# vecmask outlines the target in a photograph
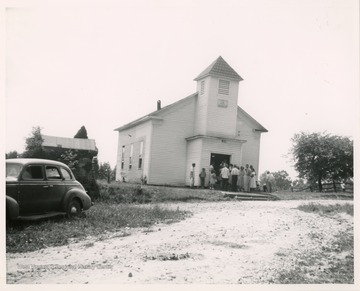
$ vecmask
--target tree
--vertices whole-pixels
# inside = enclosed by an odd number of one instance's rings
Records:
[[[291,187],[292,181],[288,173],[284,170],[281,171],[273,172],[274,180],[274,184],[273,188],[281,190],[289,190]]]
[[[272,188],[275,190],[287,190],[291,188],[292,181],[289,175],[285,170],[280,170],[282,171],[272,172],[270,173],[273,175],[274,179],[272,183]],[[260,175],[260,185],[262,185],[266,184],[266,172],[265,172]]]
[[[44,152],[42,147],[43,139],[41,135],[41,128],[38,126],[32,128],[32,132],[30,136],[26,139],[26,143],[25,152],[21,155],[25,158],[44,158],[46,157],[46,153]]]
[[[299,189],[303,189],[307,187],[307,185],[304,180],[300,178],[301,179],[297,179],[292,182],[292,186],[295,188]]]
[[[302,132],[292,137],[293,145],[289,152],[293,155],[293,159],[295,163],[295,168],[299,173],[299,177],[307,179],[310,183],[314,183],[316,181],[320,191],[322,191],[322,181],[334,181],[341,179],[346,179],[353,176],[353,142],[348,137],[344,137],[333,135],[326,133],[312,133],[310,134]]]
[[[76,177],[77,175],[79,162],[77,153],[73,150],[69,149],[64,152],[58,160],[68,165],[69,167],[73,172]]]
[[[74,138],[87,139],[88,139],[86,127],[85,129],[85,126],[82,126],[78,131],[74,137]]]
[[[107,180],[109,184],[110,182],[110,181],[115,179],[115,174],[113,169],[112,171],[110,164],[107,162],[104,163],[100,163],[100,166],[98,172],[98,178],[100,179]]]
[[[6,159],[11,159],[18,158],[20,156],[17,151],[12,151],[8,153],[6,153]]]

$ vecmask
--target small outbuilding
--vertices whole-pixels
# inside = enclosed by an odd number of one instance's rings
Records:
[[[203,167],[207,171],[206,186],[208,182],[210,164],[218,171],[222,162],[239,165],[252,164],[258,173],[261,133],[268,132],[263,126],[238,106],[238,93],[239,83],[243,80],[240,76],[223,58],[219,57],[201,73],[195,79],[198,88],[195,93],[172,104],[162,108],[159,100],[157,104],[157,110],[136,120],[115,129],[118,133],[118,147],[116,179],[120,181],[140,182],[145,180],[149,184],[182,186],[190,184],[190,172],[194,171],[195,185],[199,185],[199,173]]]

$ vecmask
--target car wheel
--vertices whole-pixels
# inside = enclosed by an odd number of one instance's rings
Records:
[[[80,216],[78,215],[80,215],[82,211],[81,206],[78,200],[77,199],[73,199],[69,204],[67,209],[67,213],[68,217]]]

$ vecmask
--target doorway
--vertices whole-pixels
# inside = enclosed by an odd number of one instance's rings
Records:
[[[230,164],[230,155],[226,155],[222,154],[211,153],[210,162],[211,165],[213,165],[215,171],[217,176],[220,174],[220,165],[223,161],[224,162],[228,165]]]

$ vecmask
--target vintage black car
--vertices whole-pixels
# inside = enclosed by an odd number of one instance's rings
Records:
[[[81,214],[83,210],[89,209],[92,204],[91,199],[86,192],[84,188],[75,178],[69,167],[63,163],[51,160],[39,159],[8,159],[6,162],[6,216],[7,220],[35,219],[63,214],[73,216]]]

